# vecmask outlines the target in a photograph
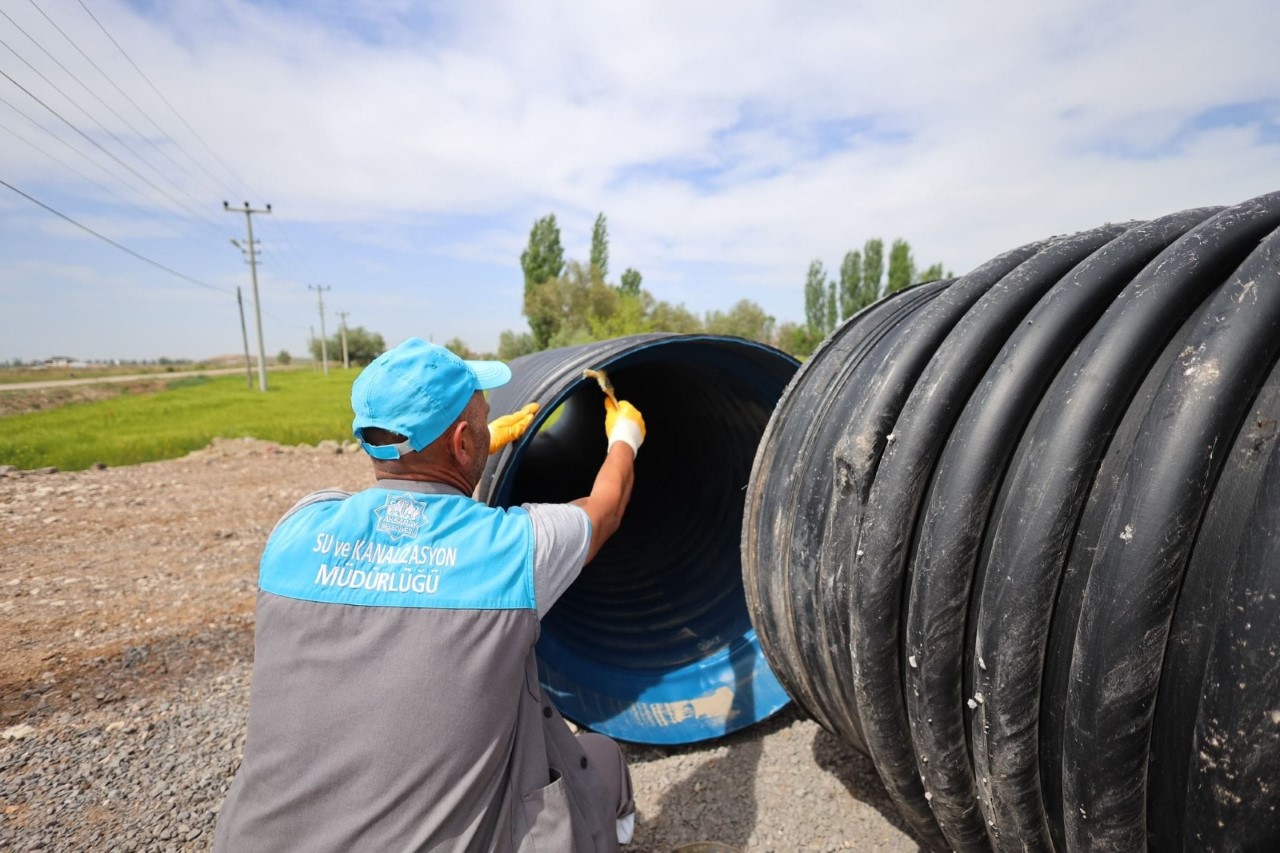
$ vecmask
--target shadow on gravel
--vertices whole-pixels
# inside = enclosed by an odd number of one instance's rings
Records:
[[[818,728],[813,744],[813,757],[818,766],[838,779],[854,798],[876,809],[887,821],[915,842],[923,852],[927,849],[900,815],[895,805],[885,789],[870,757],[862,753],[822,728]]]
[[[764,747],[763,739],[788,727],[802,715],[790,705],[771,717],[749,728],[712,741],[682,746],[655,746],[624,743],[623,748],[629,763],[634,766],[671,757],[691,756],[696,758],[707,753],[725,753],[702,761],[692,773],[667,787],[656,802],[640,802],[635,846],[625,848],[630,851],[669,851],[676,845],[701,840],[712,840],[743,850],[756,827],[758,810],[753,789]]]
[[[199,626],[189,627],[181,634],[166,634],[147,644],[116,646],[94,657],[60,661],[50,658],[48,670],[37,678],[25,673],[0,672],[0,711],[6,725],[19,721],[31,722],[61,710],[82,711],[138,698],[169,699],[178,694],[182,681],[220,673],[235,661],[252,660],[253,650],[252,620],[248,616],[228,615]]]

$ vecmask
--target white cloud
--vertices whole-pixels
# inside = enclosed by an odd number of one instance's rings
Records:
[[[495,346],[498,330],[520,326],[518,254],[534,218],[555,211],[571,256],[585,256],[592,219],[601,210],[609,216],[614,274],[636,266],[657,296],[703,311],[753,297],[782,320],[800,316],[803,272],[815,256],[834,270],[844,252],[872,236],[909,238],[921,266],[939,259],[960,273],[1019,243],[1112,221],[1240,200],[1277,188],[1280,146],[1260,142],[1256,127],[1196,124],[1211,109],[1251,104],[1280,115],[1280,66],[1270,59],[1280,11],[1270,2],[1081,4],[1050,8],[1024,3],[829,4],[816,2],[592,3],[326,3],[294,6],[184,0],[140,10],[118,3],[95,4],[94,11],[200,136],[184,127],[73,2],[45,4],[47,11],[180,145],[154,140],[189,169],[164,168],[166,190],[201,203],[226,236],[243,236],[243,220],[221,212],[221,199],[275,205],[258,227],[277,286],[281,313],[310,282],[332,283],[368,327],[412,333],[413,282],[438,281],[464,285],[433,296],[438,339],[458,334],[478,348]],[[35,195],[56,189],[71,213],[132,247],[161,252],[145,219],[100,216],[64,194],[70,184],[84,200],[104,195],[1,133],[0,155]],[[244,279],[239,257],[216,235],[189,256],[200,278]],[[86,82],[100,78],[33,10],[11,13]],[[120,94],[100,81],[94,88],[122,114],[144,121]],[[130,202],[154,203],[157,193],[122,175]],[[244,186],[204,149],[205,142],[249,185]],[[56,252],[55,244],[33,243],[22,250]],[[485,305],[467,303],[468,293],[486,293]]]

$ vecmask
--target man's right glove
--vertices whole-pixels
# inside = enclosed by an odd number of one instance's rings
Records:
[[[606,410],[605,428],[608,438],[608,445],[610,449],[614,443],[620,441],[628,444],[636,454],[645,437],[646,431],[642,415],[633,405],[624,400],[615,403],[613,399],[606,397],[604,403]]]

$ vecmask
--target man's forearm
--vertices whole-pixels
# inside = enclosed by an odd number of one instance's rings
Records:
[[[629,501],[634,481],[634,451],[626,443],[618,442],[610,446],[609,452],[594,481],[590,496],[573,502],[587,512],[592,524],[592,536],[587,561],[593,558],[600,548],[618,529]]]

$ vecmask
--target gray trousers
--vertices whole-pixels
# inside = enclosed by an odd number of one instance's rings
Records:
[[[604,735],[591,732],[583,732],[577,735],[579,743],[587,755],[589,765],[594,768],[611,801],[616,804],[616,817],[622,817],[635,811],[634,796],[630,772],[620,748],[616,742]]]

